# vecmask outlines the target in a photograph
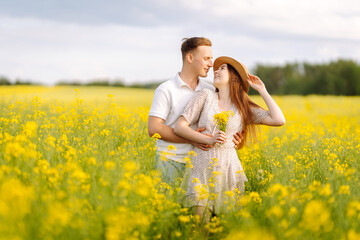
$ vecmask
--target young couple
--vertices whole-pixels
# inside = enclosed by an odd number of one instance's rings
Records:
[[[281,110],[266,90],[265,86],[259,78],[250,74],[244,65],[230,57],[219,57],[212,64],[212,45],[210,39],[194,37],[185,39],[181,47],[183,63],[181,71],[173,78],[163,83],[155,90],[153,102],[149,113],[148,130],[150,137],[157,133],[162,137],[157,142],[156,167],[162,174],[162,180],[170,184],[174,184],[177,178],[183,178],[182,186],[185,191],[185,196],[182,203],[187,207],[192,207],[194,212],[203,217],[205,207],[214,213],[220,212],[225,199],[225,192],[237,189],[244,194],[244,184],[247,179],[237,155],[236,148],[241,148],[247,140],[249,135],[255,134],[255,124],[261,124],[271,126],[279,126],[284,125],[285,119]],[[233,115],[229,117],[225,132],[219,130],[213,119],[214,115],[224,111],[232,111]],[[247,94],[250,86],[258,92],[264,100],[269,110],[266,111],[250,100]],[[212,190],[216,195],[216,199],[200,198],[199,187]],[[212,66],[214,71],[214,86],[203,81],[198,77],[205,77]],[[186,169],[186,163],[185,159],[192,150],[197,154],[190,160],[193,167]],[[174,156],[172,150],[167,148],[171,144],[176,148]]]

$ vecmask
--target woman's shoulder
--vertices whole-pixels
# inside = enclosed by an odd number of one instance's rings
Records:
[[[210,89],[206,88],[205,88],[201,90],[196,93],[201,96],[207,96],[205,97],[209,96],[213,96],[215,92]]]
[[[213,96],[214,92],[209,89],[203,89],[201,90],[196,92],[194,96],[197,99],[201,102],[206,102],[212,98],[213,98]]]

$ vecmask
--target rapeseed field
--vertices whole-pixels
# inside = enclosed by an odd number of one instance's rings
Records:
[[[161,182],[159,175],[155,169],[155,138],[150,138],[147,133],[147,117],[153,94],[152,90],[114,88],[106,87],[53,87],[12,86],[0,88],[0,239],[200,239],[196,226],[200,219],[191,214],[190,210],[182,207],[177,200],[177,190]],[[286,123],[282,128],[259,127],[259,140],[237,152],[249,180],[245,185],[245,195],[229,192],[229,197],[236,205],[225,215],[214,216],[206,226],[210,233],[209,239],[342,239],[347,240],[360,239],[360,97],[308,96],[274,96],[275,100],[284,112]],[[259,96],[253,96],[254,101],[264,107],[264,103]]]

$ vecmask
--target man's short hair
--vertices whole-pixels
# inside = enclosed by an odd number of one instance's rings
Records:
[[[183,42],[181,46],[182,57],[183,59],[184,60],[187,53],[195,49],[199,46],[210,46],[211,48],[212,44],[211,41],[209,39],[202,37],[194,37],[190,38],[183,38]]]

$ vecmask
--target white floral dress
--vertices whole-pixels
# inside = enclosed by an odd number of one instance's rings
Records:
[[[234,147],[233,139],[233,135],[242,130],[243,126],[240,115],[234,103],[231,109],[235,114],[229,118],[227,125],[225,135],[226,133],[227,142],[211,148],[207,152],[195,147],[194,151],[197,155],[191,159],[192,168],[187,168],[181,185],[184,195],[181,195],[181,202],[185,207],[200,206],[206,206],[216,213],[226,211],[226,207],[230,204],[231,192],[238,190],[242,195],[244,192],[244,183],[248,181]],[[191,124],[197,123],[197,127],[206,127],[204,134],[214,134],[218,129],[213,120],[213,116],[219,112],[218,105],[218,93],[207,89],[197,92],[187,105],[182,115]],[[256,125],[270,113],[261,108],[252,108],[254,115]]]

